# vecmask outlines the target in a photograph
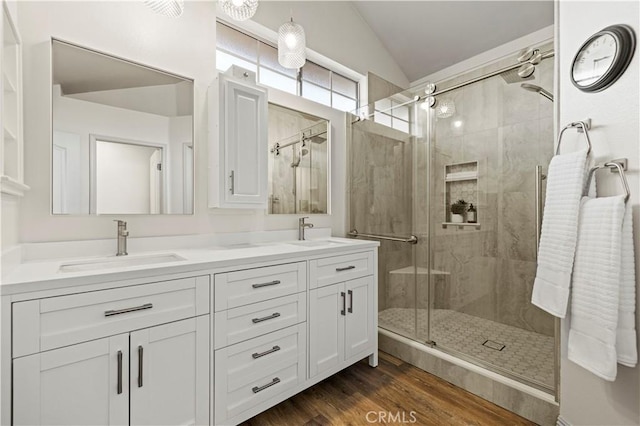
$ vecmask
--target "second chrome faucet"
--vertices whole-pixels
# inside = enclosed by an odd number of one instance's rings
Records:
[[[116,256],[124,256],[128,255],[127,250],[127,237],[129,236],[129,232],[127,229],[127,222],[120,220],[114,220],[117,224],[117,251]]]
[[[298,236],[298,240],[303,241],[301,240],[305,240],[305,228],[312,228],[315,226],[311,223],[306,223],[305,220],[309,218],[307,217],[301,217],[300,219],[299,217],[298,228],[299,233]]]

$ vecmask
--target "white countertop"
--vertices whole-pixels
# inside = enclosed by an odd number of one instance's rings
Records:
[[[131,258],[161,254],[175,254],[185,260],[123,267],[114,267],[87,271],[61,272],[60,267],[67,264],[80,263],[95,260],[115,259],[115,255],[108,256],[74,257],[47,259],[27,260],[15,266],[10,273],[3,277],[0,283],[0,295],[7,295],[123,280],[163,275],[202,271],[251,263],[269,262],[321,255],[330,255],[357,249],[368,249],[379,246],[378,242],[372,241],[329,237],[314,240],[332,240],[335,244],[324,246],[300,246],[294,241],[287,241],[233,244],[224,246],[217,245],[195,249],[179,248],[175,250],[168,249],[131,253],[126,258]]]

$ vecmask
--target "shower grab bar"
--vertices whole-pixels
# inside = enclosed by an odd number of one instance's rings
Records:
[[[618,159],[595,166],[590,169],[586,183],[585,189],[583,195],[587,196],[588,189],[590,186],[591,180],[596,170],[607,168],[612,169],[617,169],[623,188],[625,192],[625,204],[629,199],[631,194],[629,186],[624,171],[626,168],[626,159]]]
[[[590,118],[585,120],[570,123],[563,127],[559,134],[557,146],[556,150],[555,155],[559,155],[562,139],[563,133],[567,130],[573,128],[577,128],[580,133],[584,133],[588,148],[587,155],[591,152],[592,146],[588,131],[591,127],[591,122]]]
[[[418,244],[418,236],[412,235],[409,237],[398,237],[382,235],[372,234],[365,234],[359,233],[356,229],[352,229],[348,234],[350,236],[356,238],[360,237],[391,241],[402,242],[413,244]]]

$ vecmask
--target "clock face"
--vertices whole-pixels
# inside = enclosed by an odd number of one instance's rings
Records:
[[[609,34],[605,34],[596,38],[582,49],[576,57],[573,70],[574,81],[580,86],[587,86],[594,83],[604,75],[613,65],[617,50],[617,43],[615,38]]]

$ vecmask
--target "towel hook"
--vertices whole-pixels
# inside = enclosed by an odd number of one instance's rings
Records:
[[[625,204],[629,199],[631,194],[627,179],[626,178],[623,165],[620,162],[614,161],[595,166],[590,169],[586,183],[584,195],[587,195],[588,188],[590,187],[591,180],[595,171],[601,169],[607,168],[612,169],[617,169],[623,188],[625,192]]]
[[[561,142],[563,134],[567,129],[573,128],[577,128],[579,132],[583,132],[588,146],[587,156],[590,153],[592,146],[588,130],[590,127],[590,119],[586,119],[588,120],[574,122],[570,123],[564,127],[562,129],[559,134],[557,147],[555,155],[558,155],[560,151]]]

